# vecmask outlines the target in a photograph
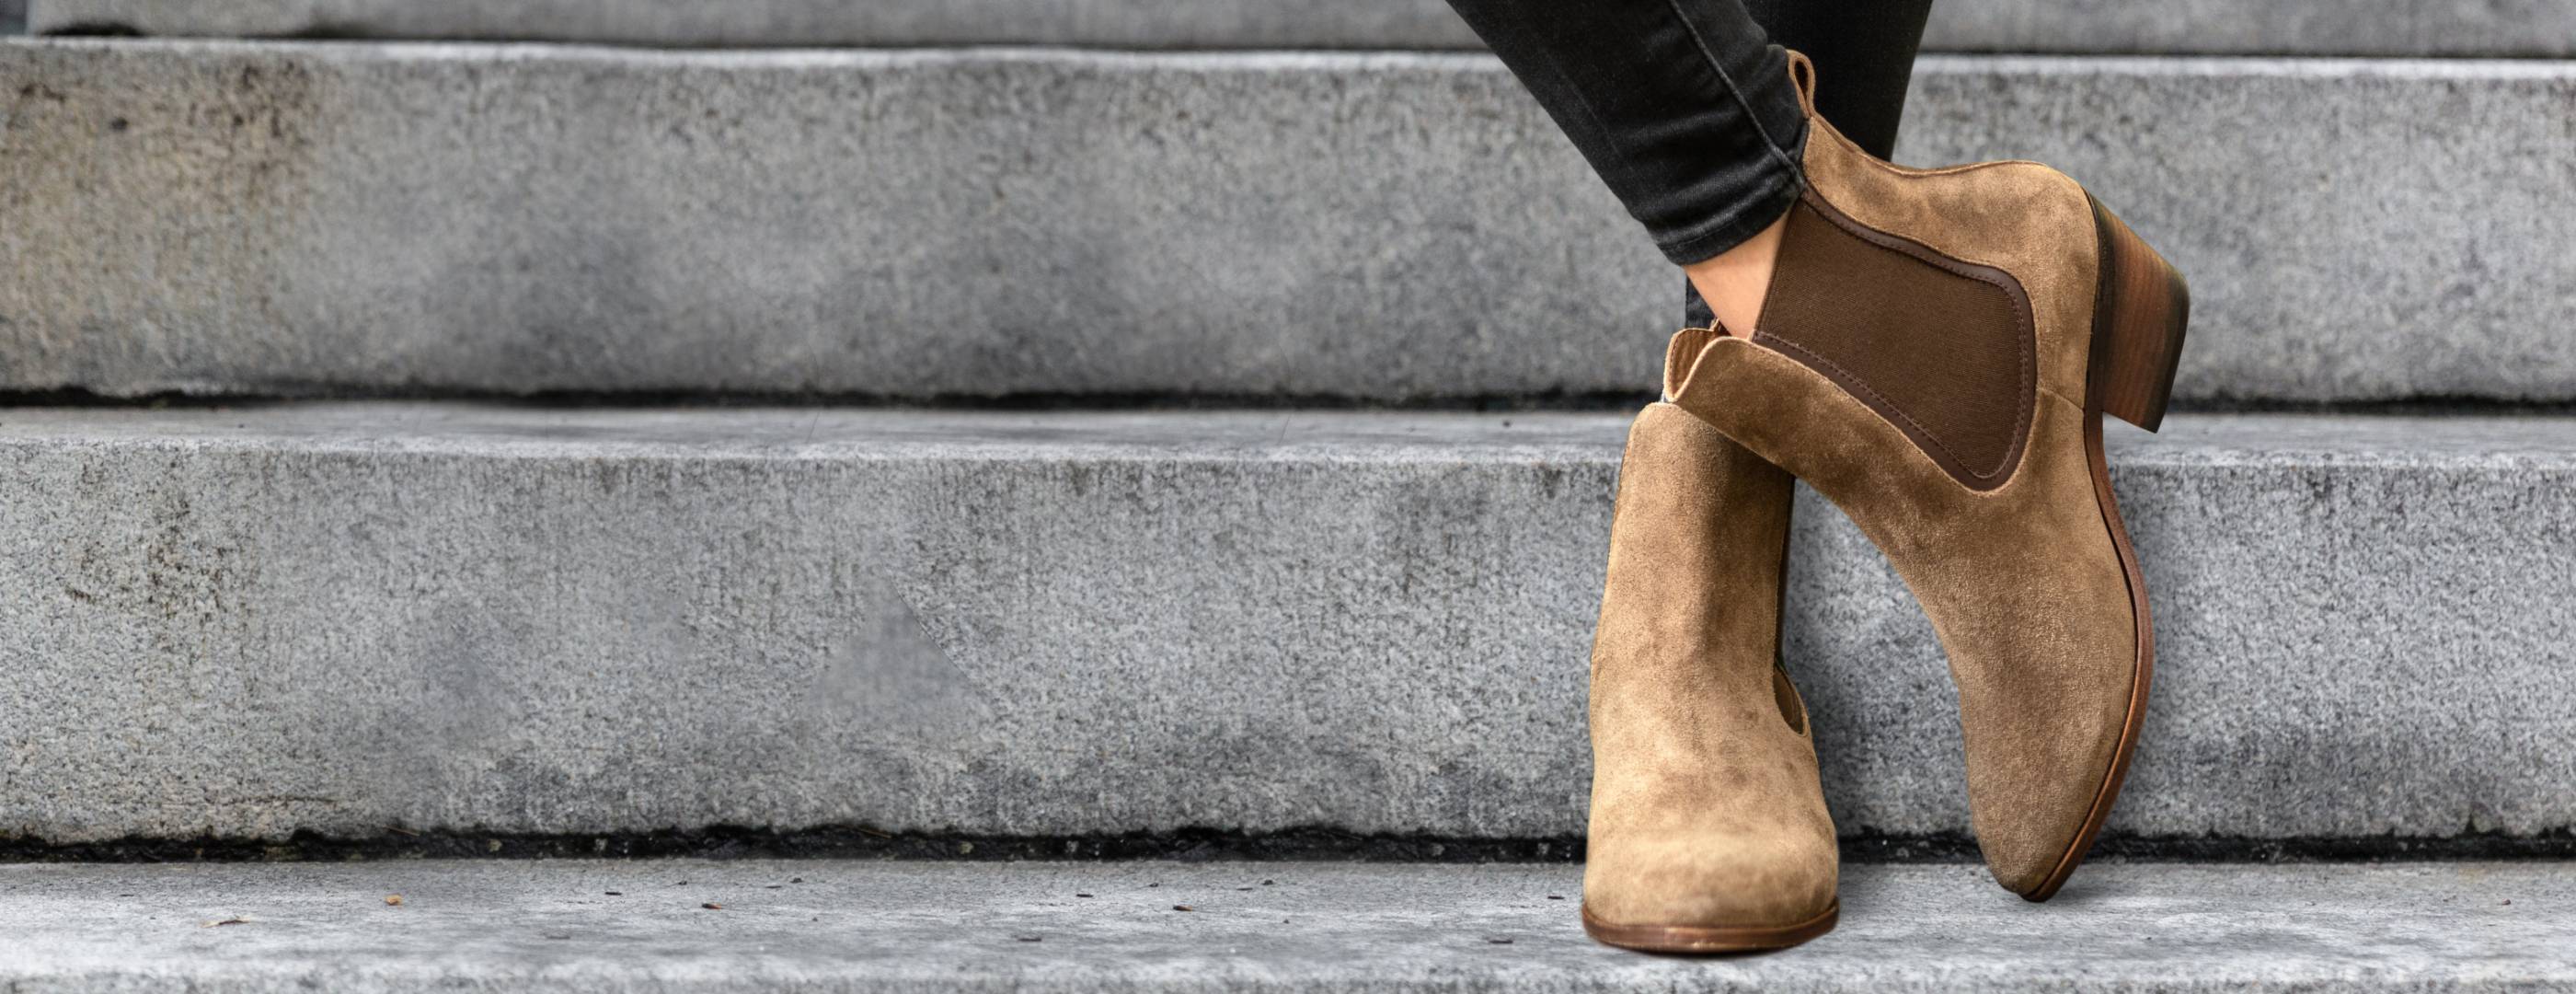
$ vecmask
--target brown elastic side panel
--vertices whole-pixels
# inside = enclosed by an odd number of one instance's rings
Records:
[[[1811,192],[1793,207],[1756,338],[1830,378],[1897,426],[1958,482],[1974,490],[1992,489],[2008,479],[2022,448],[2035,404],[2036,345],[2030,305],[2019,282],[2001,270],[1954,260],[1917,243],[1860,226]]]

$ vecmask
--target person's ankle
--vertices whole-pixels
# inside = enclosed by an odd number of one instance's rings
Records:
[[[1737,337],[1750,338],[1756,330],[1778,255],[1786,222],[1785,216],[1742,243],[1714,257],[1684,267],[1686,275],[1715,315],[1717,328]]]

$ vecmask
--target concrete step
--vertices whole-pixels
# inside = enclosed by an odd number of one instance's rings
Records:
[[[875,0],[861,5],[804,0],[733,0],[723,5],[663,0],[452,0],[434,4],[378,0],[35,0],[34,23],[40,31],[95,31],[109,26],[157,35],[411,39],[571,40],[681,47],[844,45],[1062,44],[1137,47],[1452,49],[1476,47],[1479,42],[1442,0]],[[2576,56],[2576,11],[2548,0],[2482,0],[2472,3],[2429,4],[2403,0],[2187,0],[2149,5],[2102,0],[1945,0],[1933,7],[1926,42],[1932,50],[2104,53]]]
[[[741,826],[1060,836],[1209,827],[1549,840],[1582,833],[1589,771],[1582,702],[1624,416],[1225,412],[1015,414],[833,409],[627,411],[388,403],[0,411],[0,658],[0,829],[47,841],[432,831],[573,834]],[[2576,420],[2275,416],[2177,416],[2160,437],[2116,427],[2112,462],[2158,608],[2158,697],[2114,832],[2269,839],[2543,834],[2576,826],[2567,732],[2576,719]],[[1796,541],[1788,656],[1814,710],[1835,815],[1846,834],[1966,831],[1954,698],[1929,625],[1874,551],[1829,507],[1808,499]]]
[[[362,864],[24,865],[0,868],[0,923],[16,941],[0,953],[0,986],[66,992],[176,989],[254,992],[468,989],[499,992],[824,991],[1356,991],[1557,992],[1771,990],[1797,992],[2342,992],[2576,990],[2576,869],[2565,863],[2338,865],[2097,864],[2084,868],[2054,902],[2031,906],[1991,885],[1980,866],[1856,865],[1843,872],[1840,927],[1806,946],[1776,955],[1721,958],[1649,957],[1592,944],[1578,926],[1579,866],[1241,863],[534,862],[418,861]]]
[[[541,46],[19,40],[0,45],[0,197],[11,213],[0,244],[0,389],[257,394],[577,391],[808,393],[880,397],[1100,394],[1416,399],[1646,392],[1679,309],[1675,276],[1517,85],[1488,56],[970,51],[673,53]],[[2035,156],[2081,175],[2192,277],[2195,327],[2176,394],[2185,401],[2576,400],[2576,213],[2563,209],[2576,172],[2562,125],[2576,98],[2576,62],[1949,57],[1923,63],[1906,161]]]

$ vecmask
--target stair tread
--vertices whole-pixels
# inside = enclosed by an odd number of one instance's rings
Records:
[[[2576,990],[2576,863],[2291,864],[2102,863],[2085,867],[2052,903],[2031,906],[1998,888],[1974,865],[1852,865],[1843,870],[1841,926],[1804,947],[1775,955],[1706,959],[1641,956],[1592,944],[1578,927],[1579,866],[1295,863],[975,863],[564,860],[212,865],[20,865],[0,867],[0,983],[74,992],[174,985],[234,991],[387,990],[453,986],[498,991],[820,990],[1421,990],[1495,991],[1728,990],[1849,991]]]
[[[237,405],[133,407],[21,407],[0,409],[0,443],[252,445],[323,449],[432,448],[460,453],[584,454],[624,451],[713,456],[778,455],[889,458],[942,454],[1057,459],[1105,455],[1186,457],[1213,454],[1503,460],[1557,457],[1614,461],[1634,412],[1535,410],[1503,413],[1308,409],[1187,409],[1002,411],[959,408],[752,406],[560,407],[475,401],[281,401]],[[2576,461],[2576,415],[2398,415],[2297,413],[2176,413],[2158,434],[2106,420],[2106,443],[2116,463],[2213,464],[2248,460],[2547,466]]]
[[[883,0],[865,5],[812,0],[738,0],[720,5],[673,4],[665,0],[607,0],[531,5],[509,0],[453,0],[431,5],[392,0],[340,0],[326,10],[290,0],[36,0],[33,24],[40,30],[116,24],[149,34],[584,40],[674,46],[806,45],[1079,44],[1158,48],[1195,47],[1469,48],[1475,35],[1439,0],[1054,0]],[[2557,5],[2526,3],[2426,5],[2405,0],[2287,0],[2258,4],[2205,0],[2139,6],[2108,0],[1948,0],[1931,8],[1926,50],[2010,51],[2470,55],[2576,55],[2576,21]]]

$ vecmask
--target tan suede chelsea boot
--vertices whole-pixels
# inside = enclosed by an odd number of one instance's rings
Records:
[[[1781,591],[1791,495],[1791,478],[1670,403],[1657,403],[1635,419],[1620,473],[1608,571],[1592,663],[1590,712],[1594,773],[1582,915],[1587,932],[1606,944],[1658,952],[1750,952],[1800,944],[1835,927],[1838,851],[1803,705],[1779,661]],[[1687,331],[1675,338],[1672,354],[1688,361],[1709,336],[1707,331]]]
[[[1669,393],[1671,400],[1831,498],[1877,544],[1920,600],[1944,645],[1959,692],[1974,829],[1997,882],[2034,902],[2052,897],[2090,847],[2119,791],[2144,715],[2153,655],[2147,594],[2106,473],[2100,418],[2105,412],[2151,430],[2160,423],[2182,342],[2188,295],[2176,271],[2070,178],[2035,162],[1992,162],[1930,170],[1904,169],[1866,155],[1812,112],[1813,67],[1793,53],[1790,71],[1809,105],[1804,194],[1792,211],[1754,339],[1712,338]]]

